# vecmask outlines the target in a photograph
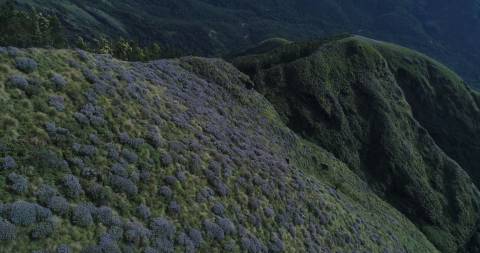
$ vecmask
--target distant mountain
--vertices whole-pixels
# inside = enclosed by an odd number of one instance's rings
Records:
[[[480,72],[477,67],[480,63],[480,49],[477,44],[480,39],[480,0],[449,1],[445,0],[424,0],[420,1],[406,0],[399,1],[387,0],[344,0],[340,1],[324,0],[267,0],[254,2],[245,0],[219,1],[215,0],[163,0],[159,1],[143,0],[136,1],[50,0],[18,0],[24,4],[44,8],[54,8],[59,12],[71,33],[86,36],[97,36],[104,34],[114,37],[120,36],[137,39],[147,44],[155,41],[182,48],[189,52],[202,55],[218,55],[241,50],[272,37],[281,37],[291,40],[298,40],[322,37],[339,33],[350,33],[359,34],[382,40],[394,42],[423,52],[441,61],[454,69],[469,83],[475,85],[480,84]]]

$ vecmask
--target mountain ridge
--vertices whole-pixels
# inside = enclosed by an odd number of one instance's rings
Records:
[[[356,36],[352,36],[313,43],[300,43],[282,46],[262,54],[234,58],[232,63],[252,78],[258,91],[263,94],[275,107],[286,124],[298,134],[330,151],[370,184],[377,194],[411,218],[442,252],[455,252],[464,246],[477,228],[478,189],[474,186],[466,172],[477,182],[476,165],[468,162],[478,156],[475,139],[479,131],[476,119],[480,115],[475,98],[479,94],[467,87],[460,78],[442,65],[422,55],[401,47]],[[457,128],[458,132],[445,130],[456,126],[472,133],[465,135]],[[440,124],[431,125],[437,115],[445,121]],[[465,191],[465,185],[473,185],[469,191]],[[419,84],[409,80],[422,80]],[[457,145],[464,144],[463,151]],[[453,159],[458,159],[462,167]],[[467,222],[462,226],[458,222]],[[415,91],[422,88],[422,93]]]

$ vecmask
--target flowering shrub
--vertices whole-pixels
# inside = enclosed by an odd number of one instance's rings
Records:
[[[78,198],[83,192],[82,186],[81,185],[77,177],[73,175],[65,175],[62,181],[62,184],[64,188],[65,192],[65,194],[71,198]]]
[[[37,62],[34,60],[30,58],[24,57],[17,57],[15,60],[15,66],[20,70],[26,73],[30,73],[36,70],[38,66]]]
[[[27,89],[28,85],[29,87],[29,82],[24,76],[20,75],[14,75],[10,77],[9,78],[7,82],[8,85],[13,88],[17,88],[23,90]]]
[[[68,83],[64,77],[62,75],[55,73],[50,79],[53,84],[57,89],[61,89],[65,87]]]
[[[14,158],[10,156],[6,156],[1,159],[2,168],[5,169],[13,169],[17,167],[17,164]]]
[[[25,193],[28,189],[28,179],[25,177],[21,175],[19,175],[15,173],[10,173],[7,178],[10,184],[10,187],[14,192],[19,193]]]
[[[93,219],[90,205],[83,203],[81,203],[74,207],[72,213],[71,220],[73,224],[83,227],[85,227],[89,226],[93,224]]]
[[[8,222],[0,219],[0,242],[3,241],[11,241],[15,239],[16,237],[16,227],[15,225]]]

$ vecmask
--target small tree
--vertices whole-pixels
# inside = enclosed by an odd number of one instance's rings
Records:
[[[112,44],[111,43],[106,37],[102,36],[100,39],[95,41],[97,46],[97,52],[101,54],[113,54]]]
[[[131,45],[130,46],[130,42],[122,38],[118,40],[114,45],[113,55],[118,58],[127,60],[132,53],[133,49]]]
[[[88,49],[88,45],[84,39],[82,38],[84,37],[78,36],[76,40],[75,45],[76,47],[83,50],[87,50]]]

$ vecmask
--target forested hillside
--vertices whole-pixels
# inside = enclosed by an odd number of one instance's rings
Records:
[[[365,35],[369,37],[393,42],[421,51],[443,62],[460,74],[470,84],[480,84],[480,74],[477,67],[480,63],[480,50],[477,45],[480,38],[480,0],[449,1],[445,0],[426,0],[422,1],[404,0],[399,1],[387,0],[344,0],[340,1],[324,0],[268,0],[255,2],[244,0],[223,1],[207,0],[141,0],[137,1],[49,0],[17,0],[26,8],[30,7],[54,9],[64,23],[69,36],[74,40],[78,34],[88,40],[105,36],[116,38],[123,37],[147,46],[155,42],[170,48],[176,48],[187,54],[206,55],[220,55],[245,49],[263,40],[275,37],[281,37],[291,40],[299,40],[323,37],[340,33],[349,33]]]

